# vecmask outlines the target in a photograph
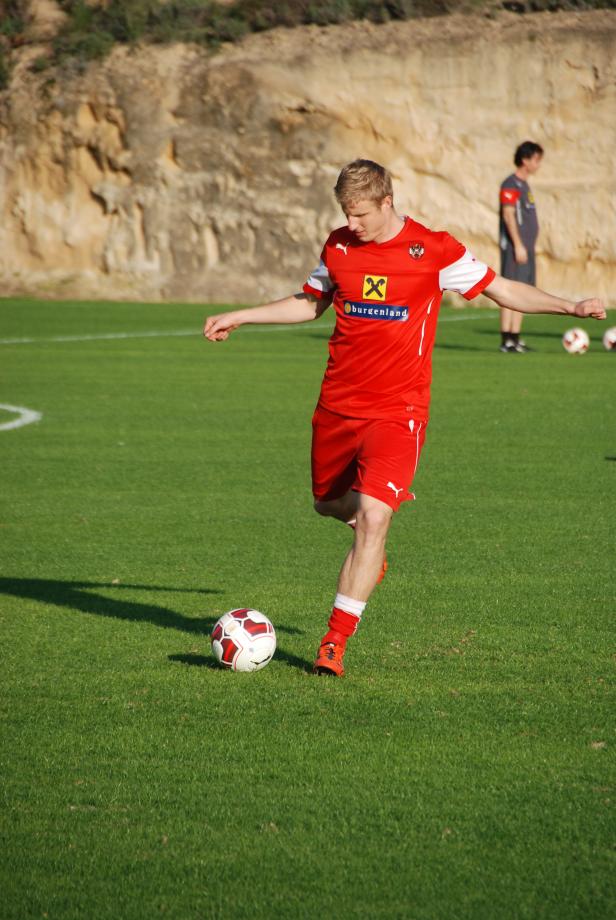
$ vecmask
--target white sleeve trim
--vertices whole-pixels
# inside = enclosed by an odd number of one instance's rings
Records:
[[[463,295],[469,291],[484,278],[488,270],[488,266],[474,257],[467,249],[462,257],[439,271],[439,285],[441,290],[453,291]]]
[[[328,293],[333,289],[334,285],[328,271],[327,267],[322,259],[318,266],[313,270],[306,283],[308,286],[324,293]]]

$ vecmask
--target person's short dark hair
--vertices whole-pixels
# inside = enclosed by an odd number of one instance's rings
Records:
[[[514,162],[516,167],[520,167],[525,159],[529,159],[536,154],[543,156],[544,150],[539,144],[531,141],[525,141],[517,147],[514,156]]]

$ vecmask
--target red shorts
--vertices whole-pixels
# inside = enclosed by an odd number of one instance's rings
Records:
[[[409,490],[415,474],[425,437],[426,423],[412,420],[362,419],[350,418],[333,413],[318,405],[313,418],[312,463],[312,482],[314,498],[321,501],[334,500],[353,490],[379,499],[397,511],[401,503],[415,497]]]

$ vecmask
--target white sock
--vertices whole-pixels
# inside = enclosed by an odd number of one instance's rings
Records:
[[[360,601],[349,597],[337,592],[333,606],[360,619],[366,606],[366,602]]]

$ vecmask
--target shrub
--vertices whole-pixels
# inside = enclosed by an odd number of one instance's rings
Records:
[[[616,7],[616,0],[276,0],[236,0],[231,4],[222,5],[212,0],[112,0],[105,6],[89,6],[85,0],[64,0],[62,6],[69,17],[53,43],[55,60],[71,58],[79,63],[106,55],[115,43],[133,43],[141,41],[167,43],[175,41],[196,42],[214,48],[222,42],[238,40],[248,33],[265,30],[280,26],[293,27],[305,24],[328,25],[364,19],[379,23],[388,21],[440,15],[457,11],[492,12],[500,7],[522,13],[559,9],[587,9],[595,7]],[[1,29],[12,38],[24,26],[19,17],[19,2],[0,3],[0,13],[4,12]]]
[[[8,87],[10,80],[10,68],[5,55],[0,47],[0,92]]]

